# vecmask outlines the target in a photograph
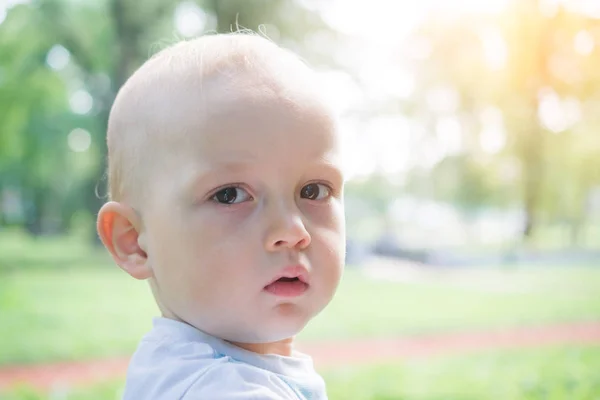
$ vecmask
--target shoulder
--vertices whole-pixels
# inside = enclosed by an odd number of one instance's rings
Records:
[[[276,400],[299,399],[288,383],[275,374],[253,366],[233,360],[229,357],[223,357],[218,360],[219,362],[212,365],[199,375],[183,396],[181,400],[187,400],[208,398],[216,400],[249,400],[253,399],[260,400]]]
[[[183,394],[192,384],[196,379],[208,370],[218,361],[213,349],[206,343],[187,341],[172,335],[159,335],[154,332],[145,337],[139,344],[129,364],[125,387],[124,400],[148,399],[148,400],[169,398],[180,399]]]
[[[169,398],[185,400],[205,399],[218,400],[276,400],[299,399],[288,382],[271,372],[245,363],[238,362],[230,357],[214,353],[198,356],[194,348],[188,348],[188,353],[175,352],[168,355],[164,352],[160,352],[162,357],[144,357],[143,352],[137,354],[139,362],[132,362],[129,368],[124,399],[129,400],[144,398],[148,400]]]

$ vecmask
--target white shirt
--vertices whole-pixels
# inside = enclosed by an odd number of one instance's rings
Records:
[[[153,328],[141,341],[129,365],[124,395],[124,400],[190,400],[194,399],[223,400],[245,399],[270,400],[292,399],[297,400],[327,400],[324,381],[314,370],[312,359],[304,354],[296,353],[291,357],[275,355],[262,355],[245,350],[196,329],[188,324],[164,318],[154,318]]]

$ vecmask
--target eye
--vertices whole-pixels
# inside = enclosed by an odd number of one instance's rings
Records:
[[[318,183],[312,183],[304,186],[301,190],[300,194],[302,198],[313,200],[323,200],[331,196],[331,189],[326,185]]]
[[[251,198],[249,193],[243,189],[239,187],[232,186],[221,189],[212,196],[212,200],[222,204],[235,204],[250,200]]]

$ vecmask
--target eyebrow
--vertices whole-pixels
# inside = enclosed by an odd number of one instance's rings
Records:
[[[336,179],[343,183],[344,179],[344,175],[342,171],[338,166],[331,162],[327,161],[319,161],[313,165],[316,168],[323,169],[327,170],[327,173],[330,174],[334,175]]]
[[[205,181],[211,178],[216,174],[226,172],[233,173],[237,173],[248,170],[250,163],[245,161],[228,161],[226,162],[219,162],[206,168],[201,167],[193,171],[187,179],[185,179],[183,186],[186,191],[193,191]]]
[[[256,161],[255,157],[251,162],[251,157],[243,161],[221,161],[214,164],[207,168],[197,168],[183,183],[184,192],[189,194],[193,193],[207,181],[214,177],[216,174],[229,173],[233,174],[248,171]],[[335,164],[327,160],[320,159],[314,162],[307,163],[308,168],[313,171],[318,170],[325,170],[327,175],[332,176],[333,183],[344,183],[344,176],[340,168]]]

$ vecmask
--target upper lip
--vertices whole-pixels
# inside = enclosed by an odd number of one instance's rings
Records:
[[[309,284],[309,277],[307,268],[302,265],[294,265],[292,266],[288,266],[281,270],[266,286],[271,284],[282,278],[298,278],[302,283]]]

